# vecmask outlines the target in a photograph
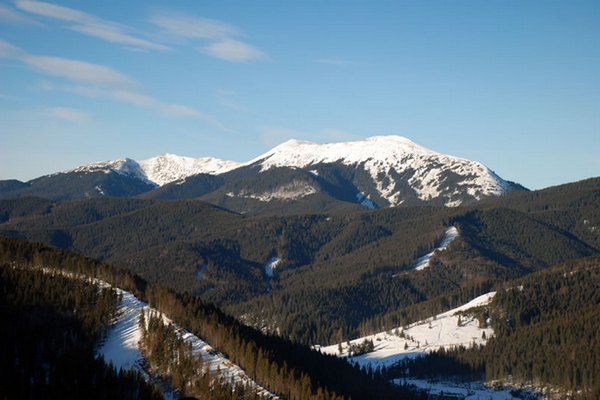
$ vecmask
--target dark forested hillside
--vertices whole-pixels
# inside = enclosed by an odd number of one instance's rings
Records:
[[[153,282],[158,282],[180,291],[188,291],[218,305],[252,325],[275,332],[304,343],[330,343],[431,315],[501,283],[559,263],[599,253],[600,180],[593,179],[537,192],[517,193],[469,207],[403,207],[366,211],[339,210],[320,214],[302,214],[296,209],[292,214],[242,215],[196,200],[151,200],[116,198],[103,198],[65,202],[53,202],[31,198],[0,201],[0,235],[40,241],[124,266]],[[429,252],[439,243],[446,227],[451,225],[458,229],[459,236],[445,251],[434,255],[427,270],[413,271],[415,259]],[[265,265],[272,257],[279,261],[272,277],[266,272]]]
[[[40,267],[62,270],[99,278],[132,292],[165,314],[221,351],[247,371],[257,382],[272,391],[281,394],[287,399],[395,399],[400,398],[411,399],[420,397],[405,389],[389,384],[379,376],[370,375],[333,356],[326,356],[309,348],[278,337],[266,335],[259,331],[241,324],[215,307],[187,294],[181,295],[159,286],[150,284],[126,271],[116,269],[108,265],[63,251],[36,244],[10,239],[0,239],[0,262],[3,266],[1,271],[11,271],[14,265],[21,268]],[[94,297],[90,295],[88,301],[94,301]],[[13,336],[17,333],[9,330]]]
[[[504,284],[504,288],[499,290],[490,306],[490,315],[495,334],[484,347],[466,350],[445,351],[414,361],[409,361],[389,371],[390,377],[401,375],[407,366],[415,374],[422,376],[456,375],[461,373],[469,375],[479,373],[489,380],[511,380],[515,382],[528,382],[538,386],[548,385],[565,390],[576,390],[574,398],[595,399],[600,395],[600,257],[596,256],[556,266]]]
[[[135,399],[144,398],[160,399],[162,395],[145,382],[142,376],[128,371],[116,371],[95,356],[96,343],[107,327],[116,311],[117,295],[110,289],[99,290],[95,285],[78,280],[17,267],[18,263],[3,256],[0,265],[0,358],[0,397],[10,399],[43,398]]]

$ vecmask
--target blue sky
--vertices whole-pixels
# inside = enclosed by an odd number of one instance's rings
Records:
[[[46,2],[19,0],[0,2],[0,179],[29,179],[91,162],[125,157],[143,159],[167,152],[195,157],[210,156],[244,162],[291,138],[323,142],[354,140],[377,135],[398,134],[436,151],[481,161],[503,177],[534,189],[600,175],[600,1],[340,1],[156,1]]]

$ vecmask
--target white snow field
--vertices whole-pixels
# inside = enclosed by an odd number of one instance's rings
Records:
[[[339,344],[319,348],[321,352],[346,358],[349,362],[356,363],[362,367],[371,366],[374,370],[380,366],[390,366],[405,358],[413,358],[441,348],[449,349],[456,346],[462,345],[467,347],[476,344],[485,344],[486,340],[482,337],[485,332],[485,338],[490,338],[494,334],[492,328],[479,328],[479,321],[469,314],[469,310],[489,304],[497,292],[489,292],[459,307],[418,322],[386,332],[382,332],[350,341],[350,344],[360,344],[366,340],[373,340],[375,351],[357,356],[348,356],[347,351],[348,347],[347,342],[342,344],[342,354],[339,353]],[[458,399],[473,400],[506,400],[519,399],[511,394],[512,387],[495,388],[487,386],[484,382],[478,381],[471,382],[431,381],[416,379],[396,379],[392,382],[399,384],[410,384],[426,390],[433,395],[438,395],[442,393],[447,396],[454,396]],[[539,399],[544,398],[532,388],[524,388],[528,399]]]
[[[508,387],[495,388],[487,386],[481,382],[451,382],[431,381],[415,379],[396,379],[392,382],[396,384],[408,384],[413,385],[421,389],[425,389],[429,394],[438,395],[443,394],[446,396],[456,396],[457,399],[472,400],[515,400],[520,398],[514,396],[511,392],[514,388]],[[526,393],[527,399],[543,399],[543,397],[533,389],[529,388],[524,388],[524,392]]]
[[[106,362],[111,362],[116,368],[128,369],[132,368],[141,372],[148,378],[148,374],[143,369],[144,361],[138,343],[141,337],[141,330],[139,324],[139,319],[142,309],[146,314],[155,313],[161,315],[165,323],[172,323],[176,330],[177,334],[192,345],[192,354],[196,357],[202,357],[205,371],[218,372],[222,378],[228,381],[243,384],[256,390],[259,395],[268,398],[277,398],[274,394],[270,393],[247,376],[244,370],[230,361],[221,353],[196,336],[178,326],[162,314],[134,296],[132,293],[116,288],[117,292],[122,296],[117,319],[111,327],[103,344],[99,347],[98,352],[103,355]],[[109,286],[104,282],[99,282],[103,286]],[[166,397],[173,395],[166,392]]]
[[[439,246],[429,253],[417,259],[415,262],[414,270],[421,270],[425,269],[429,267],[431,258],[436,251],[442,251],[446,249],[459,235],[458,229],[453,226],[446,228],[444,236]]]
[[[122,297],[119,307],[118,316],[116,320],[109,330],[105,340],[99,348],[98,353],[102,354],[106,362],[110,362],[114,365],[116,369],[134,369],[141,372],[148,377],[142,366],[143,364],[143,358],[138,343],[141,338],[141,331],[139,327],[139,318],[141,310],[148,305],[140,300],[128,292],[117,289],[117,293]]]
[[[409,357],[413,358],[426,353],[442,348],[448,349],[459,345],[468,346],[475,344],[483,344],[487,341],[481,336],[489,337],[493,335],[493,330],[489,328],[480,328],[478,320],[468,313],[469,309],[489,304],[496,293],[491,292],[478,297],[466,304],[431,318],[414,323],[404,328],[400,327],[387,332],[382,332],[350,341],[351,344],[359,344],[366,340],[372,340],[375,348],[373,352],[351,357],[347,354],[348,343],[342,343],[342,352],[340,356],[338,344],[319,348],[321,352],[348,358],[350,362],[355,362],[364,367],[370,366],[375,369],[380,366],[390,366],[402,359]],[[459,314],[461,322],[459,327]]]

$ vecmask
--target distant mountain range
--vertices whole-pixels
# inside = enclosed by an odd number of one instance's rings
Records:
[[[291,140],[246,163],[222,160],[211,157],[195,158],[166,154],[137,162],[129,158],[82,165],[72,170],[44,176],[25,182],[13,180],[0,181],[0,198],[35,196],[56,200],[68,200],[104,196],[126,197],[137,196],[158,199],[188,199],[197,198],[240,212],[255,212],[269,208],[328,209],[334,207],[339,208],[340,203],[371,208],[427,204],[453,207],[516,190],[527,190],[520,185],[503,179],[481,163],[431,151],[401,136],[376,136],[361,141],[327,144],[319,144],[303,141]]]

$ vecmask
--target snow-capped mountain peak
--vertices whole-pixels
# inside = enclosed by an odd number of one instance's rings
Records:
[[[216,175],[227,172],[238,167],[240,164],[233,161],[223,160],[212,157],[207,157],[195,158],[175,155],[167,153],[159,156],[140,161],[139,164],[149,180],[161,186],[165,184],[187,178],[187,177],[203,173]]]
[[[423,201],[439,199],[446,206],[456,206],[462,203],[465,195],[477,200],[488,195],[500,195],[509,190],[510,184],[499,177],[481,163],[440,153],[421,146],[404,137],[403,136],[375,136],[359,141],[323,144],[294,140],[287,141],[245,165],[260,165],[260,170],[264,171],[278,167],[291,167],[305,169],[324,164],[338,164],[363,170],[368,173],[375,185],[375,193],[371,193],[365,188],[360,188],[364,193],[372,195],[376,194],[393,206],[404,203],[407,193],[406,182],[412,188],[417,198]]]
[[[429,155],[440,154],[416,144],[403,136],[375,136],[360,141],[320,144],[312,142],[292,139],[277,146],[268,152],[248,163],[253,164],[259,162],[263,171],[275,167],[289,167],[304,168],[310,165],[322,163],[331,163],[341,161],[345,164],[355,164],[375,160],[382,162],[395,159],[407,154]]]
[[[89,196],[98,193],[111,196],[136,195],[170,183],[177,183],[177,187],[153,193],[161,198],[201,197],[214,192],[211,196],[231,205],[234,198],[245,199],[237,204],[243,212],[253,199],[263,202],[293,202],[305,197],[323,195],[330,200],[352,202],[371,208],[419,205],[423,204],[453,206],[469,203],[491,196],[498,196],[512,190],[524,190],[521,186],[504,180],[481,163],[440,153],[419,145],[405,137],[393,136],[375,136],[356,141],[322,144],[299,140],[288,140],[249,162],[241,163],[209,157],[193,158],[168,153],[139,161],[127,158],[88,164],[66,172],[95,173],[87,180],[68,181],[73,193],[64,194],[64,180],[58,180],[60,186],[55,191],[57,197]],[[48,184],[40,186],[40,195],[45,195]],[[102,177],[98,173],[119,175]],[[112,186],[105,186],[109,180]],[[194,176],[198,179],[186,179]]]
[[[108,173],[113,172],[123,175],[127,175],[158,186],[164,185],[168,183],[181,180],[193,175],[203,173],[216,175],[227,172],[238,167],[240,163],[232,161],[218,159],[213,157],[207,157],[195,158],[166,153],[155,157],[139,161],[128,158],[105,161],[88,164],[80,166],[68,172],[101,172]]]
[[[129,158],[120,159],[98,162],[88,164],[80,166],[70,171],[65,172],[101,172],[108,173],[112,172],[137,178],[141,180],[150,182],[147,177],[144,171],[138,162]]]

